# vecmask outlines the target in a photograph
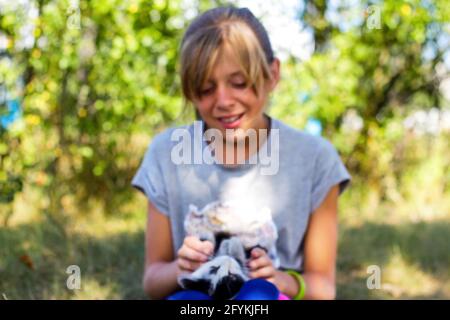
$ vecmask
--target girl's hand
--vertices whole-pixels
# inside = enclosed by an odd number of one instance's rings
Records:
[[[194,271],[199,268],[202,264],[206,262],[213,253],[214,248],[212,243],[209,241],[202,241],[198,238],[194,236],[186,236],[181,247],[177,253],[177,259],[176,261],[179,272],[177,273],[179,274],[187,272],[190,273]]]
[[[262,278],[275,284],[275,280],[277,272],[277,269],[273,265],[272,261],[264,250],[260,248],[254,248],[251,252],[251,256],[248,265],[250,272],[249,274],[251,278]]]

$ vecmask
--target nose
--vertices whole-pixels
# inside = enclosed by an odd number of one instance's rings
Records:
[[[232,94],[231,89],[224,85],[220,85],[217,87],[216,96],[216,106],[221,109],[226,109],[230,108],[233,104]]]

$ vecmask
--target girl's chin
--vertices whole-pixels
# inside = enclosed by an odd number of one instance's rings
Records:
[[[251,134],[249,135],[247,131],[243,129],[241,130],[231,130],[233,134],[224,135],[224,143],[229,144],[235,144],[246,143],[246,141],[250,141],[253,142],[253,138],[252,140],[251,137],[256,137],[256,135]]]
[[[215,123],[212,125],[206,124],[206,129],[214,129],[220,131],[224,137],[224,139],[227,134],[230,136],[234,137],[246,132],[248,128],[242,122],[240,125],[233,128],[228,128],[224,127],[221,123]],[[238,133],[241,132],[243,133]]]
[[[240,127],[235,129],[227,129],[207,126],[207,130],[212,129],[214,129],[214,132],[209,132],[210,134],[207,134],[208,137],[211,133],[214,137],[217,133],[221,136],[217,136],[217,138],[221,139],[224,143],[237,143],[237,142],[245,140],[248,135],[246,129]]]

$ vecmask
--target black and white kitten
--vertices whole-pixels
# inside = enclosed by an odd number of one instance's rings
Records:
[[[246,252],[239,238],[235,237],[228,237],[225,235],[219,235],[216,241],[217,250],[213,259],[205,263],[195,271],[189,274],[181,275],[178,281],[182,288],[196,290],[206,293],[214,299],[223,300],[230,299],[238,293],[245,281],[249,279],[247,273],[247,268],[245,267],[246,257]]]

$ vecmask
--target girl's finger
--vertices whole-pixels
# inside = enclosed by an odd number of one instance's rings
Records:
[[[214,246],[212,242],[207,240],[203,241],[201,241],[202,251],[204,253],[209,256],[213,255],[214,251]]]
[[[256,278],[265,278],[265,279],[274,277],[275,273],[275,269],[271,266],[267,266],[262,268],[255,270],[257,271],[250,272],[249,276],[253,279]]]
[[[193,236],[189,236],[185,238],[184,243],[185,244],[192,249],[200,252],[208,256],[212,255],[213,253],[213,244],[209,241],[202,241],[197,237]]]
[[[196,262],[205,262],[208,260],[208,256],[205,254],[199,251],[195,250],[190,247],[186,246],[183,246],[178,252],[178,257]]]
[[[268,256],[266,255],[264,255],[257,258],[249,260],[248,266],[250,270],[254,271],[261,268],[268,266],[272,266],[272,262]]]
[[[251,252],[251,258],[255,259],[260,257],[266,254],[266,253],[263,249],[259,248],[253,248]]]
[[[193,272],[198,269],[201,265],[202,264],[198,262],[194,262],[186,259],[178,259],[178,266],[180,270],[189,272]]]

